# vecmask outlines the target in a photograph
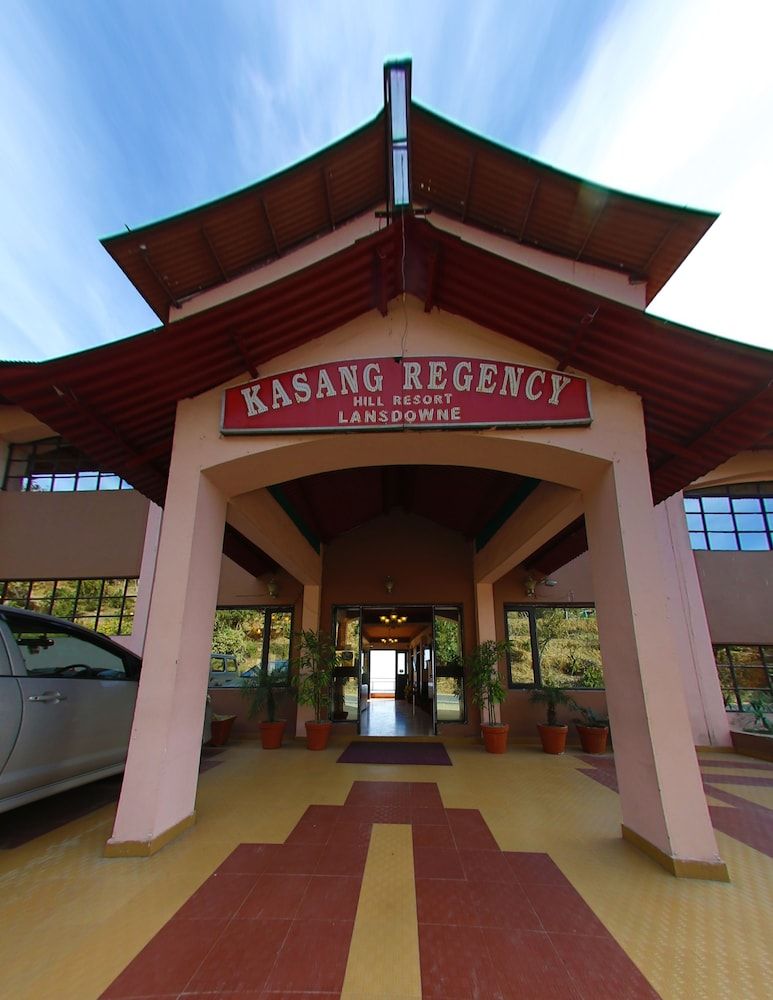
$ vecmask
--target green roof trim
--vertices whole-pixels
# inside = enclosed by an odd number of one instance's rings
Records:
[[[320,540],[306,523],[294,507],[280,486],[276,485],[268,487],[268,491],[288,516],[303,536],[317,553],[320,553],[321,544]]]
[[[541,480],[530,478],[526,478],[520,486],[496,512],[483,527],[475,539],[475,548],[478,552],[489,542],[509,518],[517,509],[540,484]]]

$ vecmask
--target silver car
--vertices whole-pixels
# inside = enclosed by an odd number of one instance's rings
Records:
[[[0,812],[124,770],[141,666],[140,658],[107,638],[61,619],[0,605]]]

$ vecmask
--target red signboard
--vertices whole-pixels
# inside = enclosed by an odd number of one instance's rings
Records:
[[[588,385],[582,377],[515,363],[456,357],[420,357],[363,359],[328,363],[269,376],[225,390],[221,426],[223,433],[305,433],[315,431],[335,431],[569,425],[588,425],[591,421]]]

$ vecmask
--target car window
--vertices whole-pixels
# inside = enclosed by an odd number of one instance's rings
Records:
[[[28,622],[17,620],[9,622],[11,631],[21,653],[28,676],[36,677],[55,677],[109,680],[126,680],[127,676],[123,658],[99,645],[70,633],[66,629],[47,625],[32,628]]]

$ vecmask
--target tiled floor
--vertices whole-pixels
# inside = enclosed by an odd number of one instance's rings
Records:
[[[731,885],[674,880],[619,837],[619,805],[609,758],[549,757],[531,748],[515,747],[502,757],[487,756],[478,745],[448,745],[454,767],[367,765],[334,766],[343,744],[313,755],[297,744],[267,754],[251,743],[227,747],[220,766],[200,776],[197,826],[150,859],[103,859],[100,850],[109,834],[114,805],[106,805],[32,841],[0,852],[0,997],[16,1000],[94,1000],[98,997],[220,997],[232,1000],[330,1000],[500,997],[631,998],[661,996],[666,1000],[751,1000],[768,996],[772,976],[768,929],[773,915],[773,857],[733,835],[751,825],[770,831],[773,769],[744,757],[708,754],[701,761],[718,833],[719,847],[733,878]]]
[[[368,708],[362,715],[360,722],[361,735],[385,737],[390,736],[430,736],[433,731],[433,724],[431,715],[420,708],[402,699],[374,698],[368,700]]]

